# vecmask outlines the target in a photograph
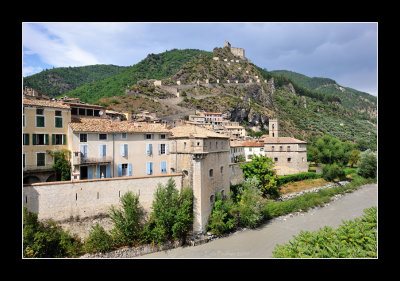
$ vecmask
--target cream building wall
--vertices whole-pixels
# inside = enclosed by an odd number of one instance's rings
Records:
[[[64,149],[68,149],[68,122],[70,122],[71,117],[69,108],[61,108],[28,104],[24,104],[23,109],[23,138],[25,138],[26,133],[29,137],[29,142],[27,145],[23,139],[23,144],[24,178],[30,175],[35,176],[34,171],[54,170],[50,167],[54,164],[54,158],[47,152],[52,151],[59,151]],[[37,166],[37,153],[45,153],[45,166]],[[44,138],[45,144],[34,144],[33,136],[43,134],[44,134]],[[44,116],[44,127],[37,127],[36,116]],[[53,135],[61,135],[61,144],[53,144]],[[63,126],[59,128],[55,126],[55,118],[62,118],[61,124]],[[37,115],[36,111],[38,108],[43,109],[43,115]],[[46,181],[46,176],[44,177],[37,175],[42,181]],[[62,116],[55,116],[56,111],[60,112]],[[46,103],[51,104],[51,101]],[[30,101],[33,103],[36,101]]]
[[[290,143],[279,143],[275,144],[265,144],[265,155],[270,158],[274,161],[277,168],[277,175],[283,175],[304,172],[308,171],[307,153],[306,148],[306,144]],[[288,160],[290,157],[290,161]]]

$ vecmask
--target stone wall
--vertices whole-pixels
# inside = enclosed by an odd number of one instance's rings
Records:
[[[179,191],[182,187],[182,174],[178,173],[155,176],[131,177],[86,180],[28,184],[23,186],[23,206],[26,206],[30,211],[38,214],[38,218],[42,221],[51,219],[64,225],[68,229],[68,225],[76,229],[75,233],[81,231],[77,229],[84,227],[88,230],[95,221],[102,222],[108,224],[107,220],[109,209],[112,205],[119,206],[121,197],[127,192],[131,191],[135,194],[139,194],[139,201],[148,215],[151,211],[151,205],[154,198],[153,197],[159,183],[165,185],[171,176],[174,180]],[[87,221],[87,223],[80,226],[77,224]]]
[[[240,183],[243,182],[244,178],[243,177],[243,172],[241,168],[239,167],[238,163],[232,163],[230,164],[229,165],[229,177],[230,185],[235,185]]]

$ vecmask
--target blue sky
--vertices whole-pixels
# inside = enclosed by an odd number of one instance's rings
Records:
[[[23,23],[23,76],[35,74],[47,68],[101,64],[112,64],[122,66],[130,66],[142,61],[150,52],[155,54],[174,49],[196,49],[211,51],[216,47],[223,47],[226,39],[235,47],[244,48],[246,56],[257,66],[271,70],[291,70],[312,77],[322,77],[334,79],[340,85],[353,88],[377,96],[377,23],[282,23],[250,22],[202,23],[182,22],[170,23],[162,22],[158,23],[136,22],[129,23],[88,22],[84,23],[74,22],[38,22],[36,23]]]

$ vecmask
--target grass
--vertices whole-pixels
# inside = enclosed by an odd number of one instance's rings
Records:
[[[280,187],[280,191],[281,195],[283,195],[291,193],[298,192],[316,187],[322,186],[331,183],[322,178],[317,178],[319,179],[308,179],[300,181],[295,182],[291,182],[283,185]]]

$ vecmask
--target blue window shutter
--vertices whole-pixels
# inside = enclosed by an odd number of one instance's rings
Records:
[[[106,157],[107,155],[107,151],[106,153],[107,146],[105,145],[103,145],[103,157]]]
[[[151,134],[151,138],[153,141],[154,137],[154,134]]]
[[[168,156],[169,152],[169,144],[166,144],[165,147],[165,152]]]
[[[124,154],[127,158],[128,156],[128,144],[124,144]]]
[[[103,146],[101,145],[99,145],[99,156],[100,158],[103,157]]]
[[[152,162],[148,162],[150,163],[150,174],[153,174],[153,163]]]
[[[147,155],[150,155],[150,144],[146,144],[146,151]]]
[[[130,163],[128,164],[129,172],[129,176],[132,176],[132,164]]]
[[[166,173],[166,163],[167,162],[163,161],[161,163],[161,173]]]
[[[122,175],[122,164],[118,164],[118,177],[121,177]]]
[[[98,165],[96,165],[96,178],[100,178],[100,166]]]
[[[107,165],[106,178],[111,178],[111,165]]]
[[[121,152],[121,156],[125,156],[124,148],[124,144],[121,144],[120,148]]]
[[[150,164],[149,166],[150,162],[146,162],[146,174],[150,174]]]
[[[88,166],[88,179],[92,179],[92,166]]]

